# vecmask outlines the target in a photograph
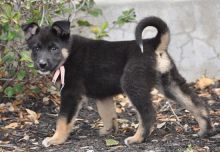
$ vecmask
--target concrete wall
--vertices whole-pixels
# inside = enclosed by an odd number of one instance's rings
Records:
[[[110,23],[114,20],[120,15],[122,11],[130,8],[134,8],[137,16],[137,21],[147,16],[154,15],[160,17],[165,20],[170,28],[171,34],[171,42],[169,47],[169,51],[182,75],[189,81],[194,81],[202,75],[206,75],[213,78],[220,78],[220,0],[95,0],[97,5],[103,10],[104,17],[95,19],[95,21],[93,17],[92,23],[100,23],[100,24],[106,20],[110,22]],[[109,36],[106,40],[129,40],[134,39],[134,30],[136,23],[129,23],[121,28],[117,28],[110,31]],[[155,30],[150,30],[151,33]]]

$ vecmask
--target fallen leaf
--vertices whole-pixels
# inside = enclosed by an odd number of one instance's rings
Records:
[[[220,96],[220,88],[216,88],[212,90],[216,93],[216,94]]]
[[[196,132],[198,132],[200,130],[199,126],[195,125],[193,127],[192,125],[192,130]]]
[[[125,128],[123,129],[128,128],[129,128],[130,125],[125,123],[124,122],[121,126],[121,128]]]
[[[112,139],[107,139],[105,140],[106,142],[106,146],[115,146],[119,144],[119,141]]]
[[[186,133],[189,129],[188,123],[187,125],[186,123],[183,127],[183,128]]]
[[[39,123],[38,119],[40,118],[40,114],[38,114],[35,112],[29,109],[26,109],[26,110],[28,114],[28,118],[33,122],[36,124],[40,124]]]
[[[49,98],[48,97],[44,97],[43,99],[43,103],[46,105],[50,104],[49,103]]]
[[[116,113],[122,113],[123,111],[123,109],[121,108],[116,107],[115,111],[116,109]]]
[[[198,80],[197,81],[195,85],[196,87],[200,89],[204,89],[209,86],[212,85],[216,84],[214,83],[216,82],[212,79],[208,78],[204,76],[203,76]]]
[[[178,126],[176,127],[175,128],[176,132],[178,133],[182,133],[184,130],[184,128]]]
[[[135,127],[133,128],[137,129],[139,125],[139,123],[133,123],[132,121],[131,127]]]
[[[14,128],[18,127],[18,123],[16,122],[12,122],[14,123],[11,123],[3,128],[10,129],[16,129]]]
[[[128,100],[125,99],[121,101],[120,104],[122,107],[127,107],[129,104]]]
[[[167,123],[165,122],[161,122],[163,123],[157,124],[157,128],[160,129]]]
[[[209,138],[216,139],[220,139],[220,134],[217,134],[211,137]]]
[[[90,111],[94,110],[92,106],[87,106],[87,109]]]
[[[19,139],[19,141],[23,140],[27,140],[26,141],[30,139],[29,135],[27,135],[25,134],[23,138]]]
[[[9,144],[11,142],[9,141],[1,141],[0,139],[0,144]],[[1,150],[1,149],[0,148],[0,150]]]

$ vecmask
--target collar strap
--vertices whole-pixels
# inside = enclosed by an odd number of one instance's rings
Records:
[[[56,70],[52,80],[53,83],[55,84],[57,80],[59,75],[61,75],[61,86],[62,84],[61,91],[64,86],[65,82],[64,80],[65,76],[65,69],[63,65],[61,66]]]

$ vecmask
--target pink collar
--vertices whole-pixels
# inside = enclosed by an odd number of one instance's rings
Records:
[[[64,84],[65,73],[65,69],[63,65],[59,67],[55,72],[53,77],[52,82],[55,84],[59,75],[61,75],[61,86],[62,84],[61,88],[60,92],[63,88],[65,83]]]

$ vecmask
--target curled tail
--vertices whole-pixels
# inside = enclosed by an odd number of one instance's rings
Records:
[[[170,40],[170,34],[169,29],[166,23],[161,19],[157,17],[151,16],[152,17],[147,17],[141,20],[136,27],[135,33],[135,37],[138,44],[141,49],[142,54],[144,51],[143,44],[142,33],[145,28],[149,26],[152,26],[156,28],[158,32],[156,36],[156,37],[152,38],[158,40],[159,40],[157,46],[157,50],[166,51]]]

